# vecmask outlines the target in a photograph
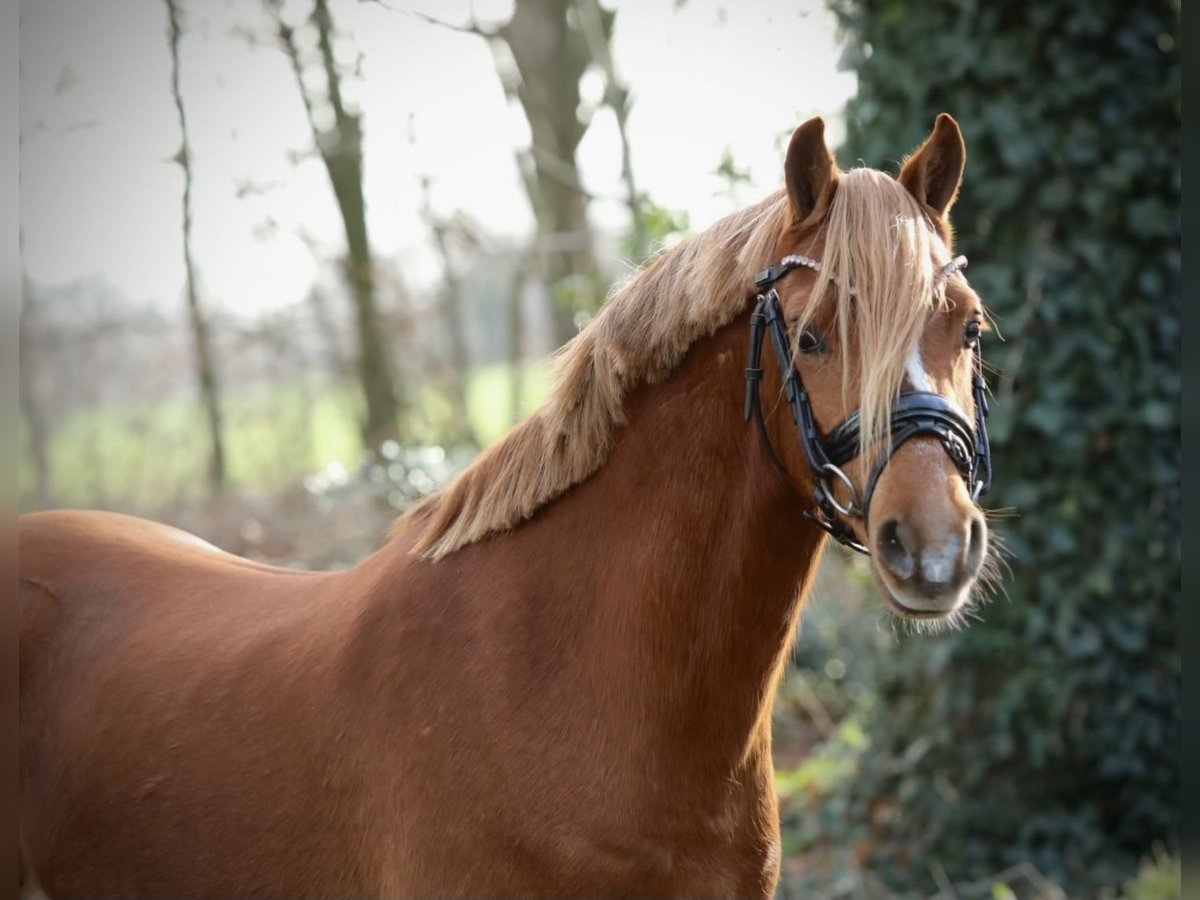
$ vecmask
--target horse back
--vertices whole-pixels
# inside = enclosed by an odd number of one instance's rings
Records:
[[[277,894],[354,891],[353,866],[341,866],[336,883],[314,879],[304,863],[285,868],[278,860],[299,858],[327,872],[322,849],[343,824],[331,805],[325,822],[313,822],[323,796],[354,797],[359,786],[331,748],[344,732],[327,699],[326,686],[335,676],[339,620],[330,595],[338,576],[303,573],[265,566],[227,554],[182,531],[133,518],[100,513],[51,512],[21,518],[20,536],[21,853],[49,895],[131,896],[141,893]],[[251,846],[221,812],[237,808],[242,826],[260,833]],[[287,872],[305,882],[264,881],[259,873]],[[326,787],[303,796],[300,784]],[[303,740],[281,741],[289,733]]]
[[[189,662],[207,669],[204,659],[188,659],[187,643],[213,657],[212,644],[236,644],[296,619],[319,576],[262,565],[224,552],[185,531],[132,517],[88,511],[55,511],[24,516],[19,521],[19,582],[22,685],[34,686],[42,669],[52,664],[57,681],[69,677],[68,671],[83,667],[78,676],[91,682],[117,657],[131,663],[141,656],[176,655],[181,666]]]

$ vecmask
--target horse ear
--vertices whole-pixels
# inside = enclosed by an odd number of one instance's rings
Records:
[[[786,186],[796,221],[802,223],[809,219],[819,219],[828,209],[837,185],[839,172],[835,158],[825,142],[825,123],[821,117],[813,117],[797,128],[791,139],[785,162]]]
[[[943,113],[937,117],[932,133],[920,147],[906,159],[898,179],[918,200],[932,209],[943,220],[955,201],[961,182],[966,160],[965,144],[958,124],[950,115]]]

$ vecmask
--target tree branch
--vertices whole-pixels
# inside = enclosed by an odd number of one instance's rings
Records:
[[[617,72],[610,45],[611,36],[604,26],[604,14],[597,0],[579,0],[577,7],[581,27],[592,59],[604,71],[606,83],[604,102],[613,110],[616,120],[622,155],[622,176],[626,189],[625,201],[631,216],[634,255],[639,262],[649,254],[649,240],[632,167],[631,148],[627,126],[631,103],[628,87],[621,81]]]
[[[182,202],[182,234],[186,300],[194,347],[197,380],[208,425],[211,448],[209,471],[210,486],[215,494],[224,488],[226,472],[222,416],[219,397],[220,390],[211,345],[208,320],[202,307],[197,287],[192,248],[192,199],[193,179],[188,125],[180,85],[180,51],[181,27],[178,0],[165,0],[168,14],[168,35],[171,60],[171,91],[179,123],[181,139],[180,150],[174,159],[182,168],[184,183]]]
[[[479,24],[473,17],[467,25],[457,25],[416,10],[408,10],[396,7],[384,0],[360,0],[360,2],[372,3],[390,11],[417,18],[423,21],[458,33],[475,35],[487,39],[499,38],[501,34],[501,28],[486,28]]]
[[[326,79],[328,98],[334,112],[338,133],[344,141],[349,132],[358,137],[358,118],[347,113],[343,103],[340,88],[340,76],[337,70],[332,49],[331,34],[333,27],[326,0],[316,0],[311,17],[318,34],[318,44]]]
[[[322,136],[315,119],[313,101],[303,81],[303,69],[299,59],[299,51],[293,38],[293,29],[283,21],[280,11],[280,0],[265,0],[265,5],[276,26],[276,32],[281,46],[288,58],[292,68],[316,148],[320,153],[322,144]]]

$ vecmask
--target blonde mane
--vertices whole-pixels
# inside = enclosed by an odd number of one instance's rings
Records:
[[[514,527],[603,466],[624,418],[625,397],[634,387],[666,378],[697,340],[713,333],[743,312],[755,274],[773,263],[777,243],[791,216],[787,197],[779,191],[762,202],[727,217],[661,255],[629,283],[616,291],[583,331],[559,351],[554,361],[554,386],[542,407],[479,457],[455,482],[427,498],[396,524],[396,530],[420,529],[412,552],[434,559]],[[906,362],[934,300],[934,238],[917,202],[890,175],[860,168],[843,174],[822,230],[824,263],[813,297],[829,297],[837,304],[840,347],[854,337],[866,364],[860,381],[864,435],[879,434],[903,377]],[[858,300],[849,296],[850,282],[840,274],[849,272]]]

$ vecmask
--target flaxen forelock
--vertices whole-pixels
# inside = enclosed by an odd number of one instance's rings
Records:
[[[843,397],[847,407],[859,407],[861,417],[860,448],[864,453],[889,430],[891,407],[901,384],[910,355],[917,345],[931,313],[946,304],[945,284],[937,283],[937,273],[949,262],[952,255],[911,193],[887,174],[862,167],[842,174],[829,213],[820,230],[824,239],[821,266],[811,295],[821,302],[807,304],[801,319],[813,316],[823,303],[834,303],[839,347],[849,349],[842,353],[844,388],[858,387],[858,397]]]

